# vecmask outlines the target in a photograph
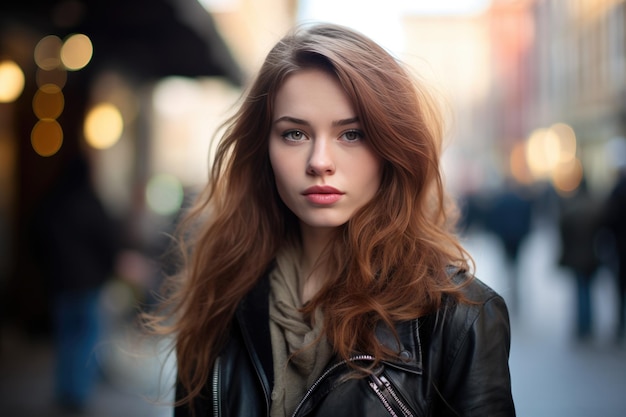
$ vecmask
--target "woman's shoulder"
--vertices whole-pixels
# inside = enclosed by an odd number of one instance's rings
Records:
[[[477,277],[465,271],[460,271],[451,276],[452,281],[458,286],[459,293],[462,297],[461,304],[466,300],[466,304],[482,304],[494,300],[503,300],[500,294],[495,291],[492,287]]]
[[[457,272],[451,278],[459,290],[456,296],[450,295],[445,296],[439,309],[430,315],[438,325],[441,331],[461,334],[469,332],[482,332],[488,329],[502,328],[505,332],[509,332],[509,315],[507,306],[503,297],[490,286],[475,276],[467,272]]]
[[[504,299],[488,285],[472,275],[463,273],[451,277],[459,287],[461,297],[447,296],[439,309],[434,313],[420,320],[419,336],[422,348],[424,368],[429,369],[438,385],[442,398],[446,398],[452,407],[465,415],[465,411],[473,410],[479,415],[514,415],[513,403],[511,398],[508,360],[510,349],[510,327],[508,313]]]

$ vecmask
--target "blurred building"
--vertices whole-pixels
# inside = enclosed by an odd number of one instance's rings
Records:
[[[603,189],[610,185],[612,173],[606,157],[606,144],[615,137],[625,135],[626,97],[626,3],[622,0],[536,0],[531,9],[535,28],[532,55],[531,75],[534,79],[533,90],[528,103],[529,122],[531,127],[548,126],[556,122],[564,122],[571,126],[575,132],[579,149],[579,156],[593,186]]]
[[[623,0],[495,0],[479,14],[462,16],[438,15],[407,15],[404,19],[407,49],[414,62],[423,69],[425,61],[434,67],[436,77],[449,93],[453,111],[450,149],[447,155],[448,178],[461,193],[499,186],[507,176],[527,185],[544,184],[565,195],[577,187],[584,172],[594,192],[603,193],[612,184],[614,172],[606,145],[615,138],[625,136],[626,106],[626,6]]]
[[[442,99],[442,105],[446,113],[448,124],[444,161],[447,179],[450,187],[456,190],[474,190],[481,187],[493,176],[488,174],[494,167],[494,143],[497,134],[493,116],[494,104],[494,82],[497,77],[493,64],[491,45],[492,41],[488,18],[484,13],[467,15],[445,14],[423,15],[408,12],[402,18],[405,36],[404,52],[401,57],[422,77],[432,84]]]

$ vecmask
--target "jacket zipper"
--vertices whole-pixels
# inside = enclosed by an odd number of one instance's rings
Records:
[[[398,417],[398,415],[395,411],[392,405],[392,402],[397,405],[401,412],[403,417],[413,417],[413,414],[408,407],[400,398],[387,378],[383,375],[378,376],[373,373],[370,377],[369,385],[374,391],[390,414],[392,417]]]
[[[219,382],[219,378],[221,358],[217,357],[214,364],[213,371],[212,379],[213,411],[213,416],[217,417],[221,416],[220,409],[220,397]]]
[[[392,417],[399,417],[393,408],[388,396],[392,399],[401,411],[403,417],[414,417],[408,406],[402,401],[387,378],[383,375],[379,376],[372,374],[370,380],[369,384],[386,409]],[[307,391],[299,403],[291,417],[296,417],[303,405],[311,394],[324,379],[331,373],[338,368],[350,362],[359,361],[371,361],[375,359],[372,355],[358,355],[337,363],[329,368],[319,377],[316,380]],[[383,391],[387,391],[388,395],[387,397]]]
[[[296,417],[305,402],[312,393],[323,380],[331,373],[338,368],[348,363],[349,362],[374,360],[375,358],[370,355],[359,355],[352,357],[348,360],[343,360],[337,363],[326,370],[311,386],[307,391],[299,403],[292,415],[292,417]]]
[[[369,384],[382,403],[384,407],[392,417],[398,417],[397,413],[395,412],[387,399],[381,391],[379,387],[373,381],[369,381]]]

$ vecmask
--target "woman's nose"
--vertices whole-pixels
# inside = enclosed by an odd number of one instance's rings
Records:
[[[331,152],[331,144],[326,140],[314,139],[309,159],[307,169],[307,173],[311,175],[328,175],[334,173],[335,169],[335,164]]]

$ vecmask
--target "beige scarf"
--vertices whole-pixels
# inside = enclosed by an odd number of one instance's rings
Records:
[[[275,380],[272,394],[271,417],[282,417],[291,415],[310,386],[321,373],[332,356],[332,350],[324,336],[315,346],[310,344],[322,333],[323,317],[319,310],[315,312],[313,329],[306,321],[298,310],[301,306],[300,250],[287,249],[280,252],[276,261],[276,267],[270,275],[270,328],[273,356]]]

